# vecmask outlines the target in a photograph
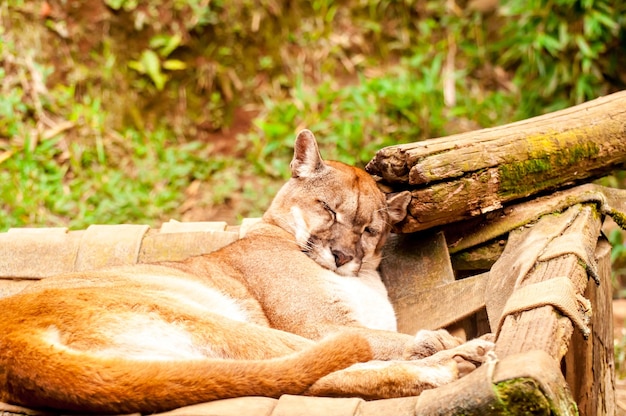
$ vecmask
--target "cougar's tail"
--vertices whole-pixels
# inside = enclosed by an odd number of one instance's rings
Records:
[[[253,395],[258,396],[277,397],[283,394],[300,394],[321,377],[354,364],[372,359],[371,349],[366,339],[356,334],[338,334],[322,341],[305,350],[283,357],[266,360],[221,360],[217,359],[172,361],[145,361],[117,358],[104,358],[73,350],[65,350],[38,342],[12,343],[10,350],[14,353],[0,359],[0,400],[29,407],[59,409],[95,413],[110,413],[157,412],[197,403],[218,399]]]

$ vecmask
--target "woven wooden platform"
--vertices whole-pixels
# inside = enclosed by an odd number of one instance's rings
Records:
[[[373,401],[350,398],[323,398],[285,395],[279,399],[248,397],[218,401],[175,410],[166,414],[229,415],[408,415],[459,415],[508,414],[597,415],[614,413],[610,255],[610,247],[600,236],[603,212],[625,213],[626,195],[605,196],[602,188],[583,187],[566,198],[569,204],[560,204],[562,194],[541,202],[542,209],[534,209],[533,201],[513,207],[507,213],[462,227],[467,239],[459,239],[457,228],[394,236],[387,245],[381,273],[397,312],[400,332],[413,333],[418,329],[445,327],[460,336],[471,338],[498,329],[497,358],[460,380],[416,397]],[[94,225],[85,230],[71,231],[63,228],[41,229],[12,229],[0,235],[0,296],[7,296],[18,291],[33,280],[68,271],[182,258],[212,251],[241,237],[254,220],[248,219],[236,228],[222,223],[181,223],[172,221],[155,230],[142,225]],[[555,301],[530,302],[512,308],[509,301],[528,286],[549,282],[555,278],[567,279],[567,290]],[[588,310],[571,311],[559,304],[564,300],[581,306],[584,296],[593,311],[591,318]],[[8,405],[0,405],[0,414],[46,414]],[[464,258],[462,271],[453,268],[459,257]],[[520,211],[526,219],[520,227]]]

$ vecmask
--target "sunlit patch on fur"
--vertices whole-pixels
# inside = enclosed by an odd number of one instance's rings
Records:
[[[435,386],[447,384],[453,381],[457,378],[457,371],[453,362],[442,364],[430,365],[418,360],[414,361],[402,361],[392,360],[388,361],[376,360],[355,364],[342,371],[347,372],[355,372],[376,370],[377,371],[383,371],[388,368],[400,365],[406,370],[415,372],[415,376],[416,380],[427,380],[429,385],[435,385]]]
[[[293,206],[290,210],[291,215],[293,219],[294,235],[298,244],[302,247],[307,247],[310,234],[309,230],[301,210],[298,206]]]
[[[236,300],[229,297],[218,290],[209,287],[201,283],[175,277],[164,275],[136,275],[133,280],[144,280],[146,284],[153,286],[158,291],[153,294],[162,297],[164,302],[170,300],[174,302],[203,312],[219,314],[236,321],[245,322],[249,322],[249,317]]]
[[[382,330],[397,331],[397,323],[394,310],[388,300],[387,290],[380,279],[377,273],[365,273],[356,277],[342,276],[338,276],[335,274],[330,274],[325,275],[327,280],[330,284],[328,289],[348,303],[352,312],[352,318],[367,328]]]
[[[102,357],[116,357],[128,359],[151,361],[157,360],[162,361],[174,359],[185,359],[192,360],[219,356],[205,346],[200,349],[195,346],[191,334],[184,329],[174,324],[165,322],[155,315],[131,314],[118,315],[116,320],[110,320],[105,324],[106,328],[99,328],[109,334],[113,334],[110,339],[103,340],[104,347],[92,345],[88,347],[89,354]],[[70,341],[64,339],[64,334],[54,325],[47,328],[43,334],[44,341],[53,347],[62,351],[75,353],[84,350],[83,346],[72,345]]]

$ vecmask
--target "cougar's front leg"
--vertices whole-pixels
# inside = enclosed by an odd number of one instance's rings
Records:
[[[410,335],[396,332],[357,327],[327,325],[322,327],[318,332],[324,336],[334,333],[341,332],[351,332],[359,334],[368,340],[375,360],[400,360],[404,359],[405,352],[409,346],[414,344],[414,337]]]
[[[360,363],[343,370],[329,374],[316,382],[305,394],[317,396],[346,397],[361,397],[365,399],[379,399],[419,395],[422,391],[440,386],[456,380],[469,372],[486,360],[487,353],[493,349],[493,343],[483,339],[476,339],[450,349],[442,350],[429,357],[410,361],[397,360],[389,361],[372,361],[365,363]]]
[[[366,329],[355,329],[369,340],[375,359],[380,360],[415,360],[431,356],[440,351],[448,350],[463,344],[463,340],[450,334],[447,330],[442,329],[438,330],[419,330],[415,336],[399,333]]]
[[[407,344],[403,354],[403,358],[409,360],[415,360],[431,356],[437,352],[450,349],[461,345],[464,341],[452,335],[447,330],[442,329],[438,330],[419,330],[413,340]]]

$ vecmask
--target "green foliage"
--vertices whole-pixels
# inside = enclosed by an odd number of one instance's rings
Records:
[[[502,13],[506,20],[500,41],[494,44],[491,52],[504,67],[515,71],[515,82],[523,91],[519,117],[561,108],[591,99],[607,92],[607,79],[615,78],[621,70],[614,52],[620,46],[620,37],[625,25],[624,15],[626,5],[609,0],[508,0],[502,2]]]
[[[75,228],[98,222],[158,222],[162,217],[179,216],[190,204],[184,200],[195,194],[193,202],[209,209],[227,202],[238,215],[261,212],[288,169],[295,130],[308,126],[321,138],[323,156],[362,166],[383,146],[501,124],[599,95],[618,84],[621,54],[608,51],[623,49],[625,6],[605,0],[503,1],[498,13],[485,13],[440,1],[336,1],[237,0],[233,2],[197,0],[99,0],[86,9],[56,7],[50,18],[32,19],[41,11],[30,2],[14,1],[0,5],[0,230],[11,226],[68,224]],[[239,149],[215,155],[211,142],[215,132],[228,127],[242,105],[258,111],[252,130],[239,138]]]
[[[305,86],[301,80],[289,93],[288,99],[280,101],[266,101],[264,114],[256,119],[257,130],[243,139],[247,158],[262,173],[285,177],[288,162],[293,151],[293,126],[306,126],[314,131],[321,139],[322,152],[326,157],[362,166],[382,147],[403,142],[417,141],[428,137],[444,134],[445,111],[442,97],[440,93],[441,82],[438,76],[442,60],[436,58],[426,66],[419,62],[407,60],[404,64],[391,68],[383,76],[371,78],[360,77],[355,84],[340,88],[331,80],[315,86]]]
[[[84,228],[93,223],[125,223],[142,222],[151,224],[176,214],[189,187],[194,181],[207,182],[225,172],[230,181],[218,180],[209,192],[211,204],[223,204],[233,192],[240,192],[241,186],[232,180],[242,170],[240,162],[211,154],[212,147],[197,141],[175,141],[168,130],[162,127],[141,131],[131,127],[119,132],[108,128],[108,112],[104,110],[101,99],[85,94],[77,102],[75,86],[57,85],[50,89],[45,87],[52,68],[38,64],[33,52],[20,50],[19,40],[2,32],[0,27],[0,147],[0,231],[12,227],[44,225],[53,226],[69,225],[74,228]],[[156,48],[167,47],[167,43],[156,44]]]
[[[624,283],[624,278],[626,278],[626,245],[624,241],[624,231],[618,229],[614,229],[609,232],[608,239],[612,246],[611,256],[612,272],[617,297],[622,298],[626,297],[626,289],[622,287],[622,283]]]
[[[4,228],[37,224],[64,225],[70,216],[72,227],[83,228],[93,223],[153,222],[173,214],[181,203],[181,197],[189,184],[195,181],[207,181],[217,172],[228,170],[232,172],[233,161],[209,157],[210,149],[197,142],[175,145],[167,142],[167,133],[162,129],[147,137],[135,130],[128,130],[122,137],[108,138],[100,156],[97,148],[86,147],[72,142],[65,152],[60,150],[63,136],[36,142],[26,142],[22,148],[17,147],[10,150],[10,155],[3,161],[0,173],[0,218],[5,218],[0,225]],[[225,189],[223,184],[212,192],[221,195],[212,203],[221,204],[233,189]],[[115,163],[115,152],[120,150],[133,156],[121,166]],[[65,158],[67,163],[58,163]]]
[[[437,137],[467,129],[458,125],[469,125],[473,128],[486,127],[510,121],[516,96],[508,91],[490,90],[482,91],[478,96],[472,93],[478,86],[479,80],[470,74],[479,71],[484,48],[476,47],[476,39],[469,39],[461,34],[474,33],[481,28],[478,19],[451,15],[437,2],[429,2],[428,13],[413,30],[420,35],[395,65],[390,65],[374,76],[359,75],[346,84],[344,79],[340,83],[333,77],[313,84],[305,82],[305,74],[300,74],[284,98],[265,98],[262,112],[255,122],[256,129],[242,139],[242,148],[246,148],[246,156],[261,175],[285,176],[292,152],[294,127],[305,126],[311,129],[320,137],[323,155],[346,163],[363,166],[371,159],[376,151],[385,146]],[[450,47],[459,48],[459,56],[453,58],[464,63],[465,68],[449,70],[445,67]],[[443,90],[446,79],[455,96],[454,102],[446,103]],[[446,27],[447,35],[439,29]]]
[[[176,71],[185,70],[187,66],[183,61],[176,59],[168,59],[169,55],[177,49],[180,45],[182,40],[180,34],[170,35],[161,35],[154,36],[150,39],[149,48],[142,51],[139,61],[135,61],[131,60],[127,65],[132,69],[149,77],[156,87],[158,91],[162,91],[166,83],[169,78],[165,71]]]

